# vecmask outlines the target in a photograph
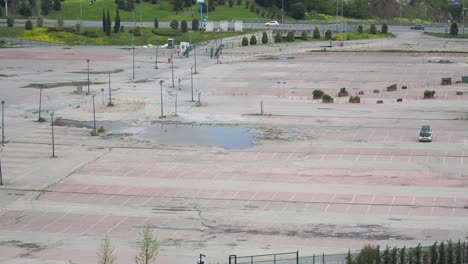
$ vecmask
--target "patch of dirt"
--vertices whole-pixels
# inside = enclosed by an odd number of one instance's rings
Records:
[[[119,73],[125,71],[122,69],[114,69],[116,70],[106,71],[90,71],[89,74],[98,74]],[[82,74],[86,74],[89,72],[87,71],[73,71],[68,73]]]
[[[264,140],[287,141],[296,141],[305,140],[308,138],[298,129],[285,128],[271,127],[260,127],[251,130],[256,136],[257,140]]]
[[[22,253],[18,256],[20,257],[29,257],[33,254],[37,252],[41,251],[47,248],[46,246],[35,243],[25,243],[21,241],[15,240],[12,240],[8,241],[4,241],[0,242],[0,245],[12,245],[26,250],[28,252]]]

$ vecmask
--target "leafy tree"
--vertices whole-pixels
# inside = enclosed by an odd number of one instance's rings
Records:
[[[153,26],[154,24],[154,28],[159,28],[159,23],[157,18],[155,18],[154,21]]]
[[[53,0],[53,9],[57,11],[61,10],[61,0]]]
[[[125,10],[126,8],[125,0],[118,0],[118,9],[120,9]]]
[[[172,4],[173,8],[173,9],[176,13],[177,15],[178,13],[178,12],[182,11],[184,6],[184,4],[183,0],[171,0],[170,3]]]
[[[183,20],[181,23],[181,31],[184,33],[188,32],[188,26],[187,21]]]
[[[43,27],[43,23],[44,23],[43,17],[39,16],[38,18],[37,16],[37,26],[39,27]]]
[[[177,20],[173,20],[170,22],[170,26],[173,30],[177,30],[179,26],[179,22]]]
[[[33,24],[31,20],[29,18],[25,23],[25,29],[28,30],[32,30],[33,28]]]
[[[313,38],[316,39],[320,39],[321,35],[320,36],[320,31],[318,27],[315,27],[314,31],[313,32]]]
[[[159,244],[154,236],[152,231],[150,227],[146,226],[141,233],[142,237],[140,252],[136,257],[135,255],[135,260],[136,264],[148,264],[156,260],[158,254]]]
[[[454,261],[453,255],[454,251],[453,245],[452,241],[448,241],[447,246],[447,264],[455,264]]]
[[[286,38],[287,41],[290,42],[294,42],[295,38],[294,33],[294,31],[288,31]]]
[[[111,264],[115,263],[116,258],[114,254],[114,247],[112,247],[110,242],[109,239],[105,238],[101,243],[101,245],[98,254],[98,264]]]
[[[451,25],[450,30],[450,35],[458,35],[459,31],[458,27],[458,23],[457,22],[453,22]]]
[[[7,17],[7,27],[13,27],[14,25],[14,21],[15,21],[13,17]]]
[[[253,4],[251,5],[250,6],[249,11],[253,13],[255,13],[255,5]]]
[[[332,33],[330,29],[328,29],[325,33],[325,39],[328,40],[332,39]]]
[[[192,30],[197,31],[199,30],[199,20],[197,19],[193,19],[192,22]]]
[[[157,0],[151,0],[151,2],[150,0],[151,4],[157,4]]]
[[[380,247],[381,246],[377,245],[376,250],[376,259],[375,264],[380,264],[381,262]]]
[[[387,246],[383,253],[383,263],[386,264],[390,264],[390,254],[389,247]]]
[[[274,39],[275,43],[281,43],[282,41],[282,36],[280,32],[277,32]]]
[[[81,31],[81,24],[80,23],[76,23],[75,25],[75,29],[77,33],[80,33]]]
[[[362,264],[375,263],[375,261],[377,257],[377,249],[370,245],[366,245],[356,257],[355,259],[355,263],[358,264]],[[327,95],[328,94],[323,94],[322,98],[325,100],[330,100],[332,99],[331,96]]]
[[[57,26],[58,30],[63,30],[64,26],[64,21],[62,16],[60,15],[57,20]]]
[[[32,14],[31,8],[29,2],[26,2],[26,0],[22,0],[20,3],[19,8],[19,13],[24,16],[30,17]]]
[[[409,248],[408,253],[408,264],[414,264],[414,250],[413,248]]]
[[[242,0],[237,0],[236,3],[236,4],[240,6],[241,4],[242,6]]]
[[[307,31],[303,30],[305,31],[302,31],[301,36],[301,40],[307,40],[308,38],[308,36]]]
[[[250,39],[250,45],[256,45],[257,44],[257,40],[255,35],[252,35]]]
[[[456,264],[462,264],[462,257],[463,251],[463,247],[460,241],[461,240],[459,240],[455,247],[455,258]]]
[[[405,250],[406,248],[404,247],[400,249],[400,263],[398,264],[406,264],[406,254]]]
[[[305,15],[305,11],[306,11],[303,3],[298,2],[298,3],[293,4],[291,7],[291,16],[296,19],[304,19]]]
[[[107,10],[106,23],[106,34],[107,36],[111,35],[112,22],[111,19],[110,15],[109,10]]]
[[[134,0],[126,0],[125,9],[127,11],[132,11],[134,8]]]
[[[229,3],[229,7],[232,8],[234,4],[234,0],[229,0],[228,3]]]
[[[438,255],[437,250],[437,242],[436,242],[431,246],[430,251],[430,264],[437,264]]]
[[[390,263],[393,264],[397,264],[398,262],[398,250],[395,246],[394,248],[392,248],[390,255]]]
[[[370,30],[369,33],[372,34],[377,34],[376,26],[373,24],[370,26]]]
[[[49,13],[49,11],[52,6],[52,0],[42,0],[41,5],[41,10],[43,15],[47,16]]]
[[[242,40],[242,46],[247,46],[248,45],[248,41],[247,37],[243,37]]]
[[[248,9],[249,9],[250,3],[250,2],[251,1],[247,0],[245,2],[245,8]]]
[[[114,27],[114,33],[118,33],[119,32],[121,23],[120,18],[119,9],[116,9],[116,13]]]
[[[350,252],[350,249],[349,249],[347,254],[346,261],[345,263],[348,264],[353,264],[353,257]]]
[[[358,30],[357,30],[359,34],[361,34],[365,31],[363,31],[363,27],[364,26],[360,25],[358,26]]]
[[[421,246],[419,243],[418,246],[415,248],[414,253],[415,260],[415,264],[421,264],[422,258],[422,251]]]
[[[441,242],[439,246],[438,254],[439,256],[439,260],[438,264],[447,264],[446,261],[446,251],[444,242]]]
[[[263,32],[262,35],[262,44],[264,44],[268,43],[268,36],[266,32]]]
[[[383,34],[387,34],[388,32],[388,27],[387,23],[383,23],[381,27],[381,31]]]
[[[105,32],[106,32],[106,30],[107,20],[105,11],[103,8],[102,13],[102,31]]]

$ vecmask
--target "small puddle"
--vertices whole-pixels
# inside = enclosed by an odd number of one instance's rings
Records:
[[[250,128],[244,127],[217,125],[178,124],[171,123],[169,124],[160,123],[150,124],[134,124],[117,121],[105,121],[96,123],[97,128],[104,126],[106,130],[111,132],[115,135],[128,135],[133,139],[147,141],[158,144],[168,146],[218,146],[227,149],[242,149],[252,147],[255,139],[255,135],[249,132]],[[58,126],[62,126],[93,129],[93,121],[79,121],[64,119],[55,119],[54,124]]]

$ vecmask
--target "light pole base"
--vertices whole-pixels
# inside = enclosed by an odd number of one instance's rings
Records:
[[[55,155],[51,155],[50,158],[57,158],[59,156]]]
[[[159,116],[159,119],[165,118],[167,116]]]

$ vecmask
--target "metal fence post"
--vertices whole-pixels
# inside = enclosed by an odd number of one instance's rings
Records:
[[[313,254],[313,264],[315,264],[315,254]]]
[[[296,264],[299,264],[299,251],[296,251]]]
[[[274,262],[272,263],[276,264],[276,254],[274,254]]]
[[[251,264],[253,264],[253,256],[251,256]]]
[[[325,256],[323,252],[322,255],[322,264],[325,264]]]

